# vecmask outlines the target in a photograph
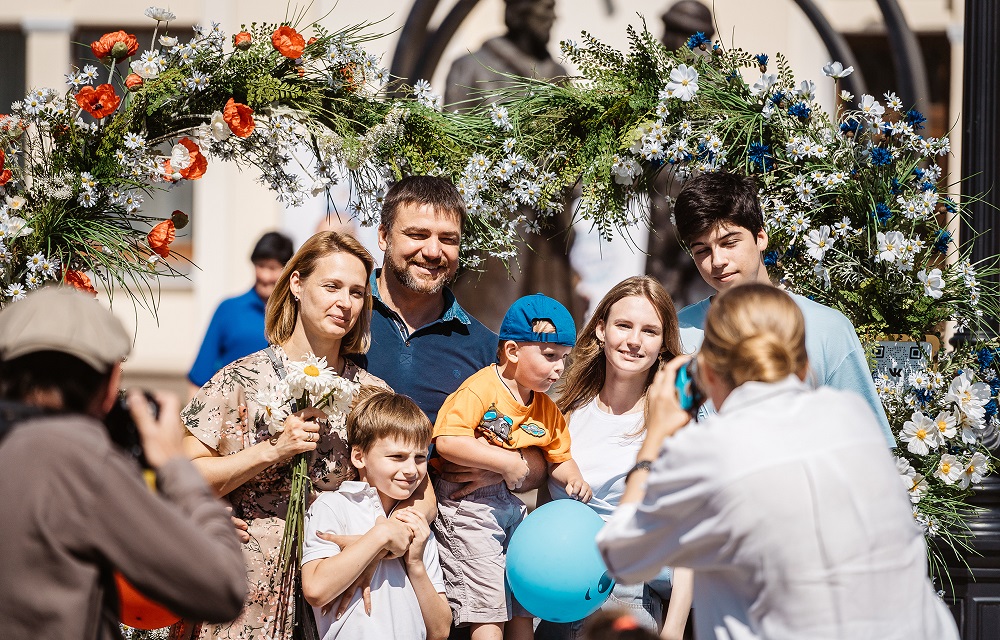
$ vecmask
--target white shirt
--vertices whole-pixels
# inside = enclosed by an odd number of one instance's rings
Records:
[[[959,640],[955,623],[927,577],[926,547],[891,457],[864,401],[856,395],[828,388],[811,390],[795,377],[772,384],[749,382],[734,390],[718,413],[696,427],[686,427],[667,440],[650,474],[644,501],[621,506],[596,539],[612,575],[628,583],[650,578],[663,564],[690,567],[695,571],[694,602],[696,636],[718,640],[890,640]]]
[[[381,560],[371,582],[372,613],[370,617],[365,613],[360,591],[355,593],[348,609],[339,620],[333,619],[341,598],[332,601],[329,614],[323,615],[320,608],[313,607],[320,637],[324,640],[339,638],[346,640],[426,639],[426,628],[415,593],[406,572],[403,558]],[[302,564],[336,555],[341,551],[338,545],[321,539],[316,535],[317,531],[348,535],[366,534],[374,526],[377,517],[386,516],[376,489],[364,482],[344,481],[337,491],[321,493],[308,510],[305,521]],[[430,581],[439,593],[445,592],[436,541],[432,533],[426,542],[423,558]]]
[[[626,474],[633,466],[644,435],[639,432],[643,424],[644,413],[640,412],[621,415],[607,413],[598,408],[596,397],[588,403],[571,414],[568,419],[573,459],[577,462],[583,476],[593,490],[593,499],[587,504],[606,520],[610,517],[624,492]],[[549,491],[553,499],[569,498],[564,488],[549,478]]]

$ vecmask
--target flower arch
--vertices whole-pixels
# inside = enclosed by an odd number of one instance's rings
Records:
[[[188,42],[169,34],[170,11],[146,11],[165,32],[145,50],[124,30],[107,34],[91,45],[105,72],[91,65],[67,75],[68,90],[35,89],[0,119],[0,306],[51,280],[96,292],[91,276],[149,303],[147,278],[177,274],[163,259],[188,215],[180,210],[164,221],[142,214],[143,194],[179,181],[200,179],[210,171],[209,157],[253,165],[280,201],[295,203],[344,179],[353,185],[350,212],[366,224],[375,223],[384,188],[405,174],[426,173],[452,177],[470,211],[462,261],[474,269],[483,253],[508,259],[532,224],[516,212],[525,205],[551,215],[576,185],[582,192],[576,220],[594,225],[605,235],[644,222],[644,208],[657,173],[679,181],[697,172],[728,170],[753,175],[758,182],[771,243],[763,259],[782,285],[845,312],[874,353],[885,336],[905,336],[919,344],[943,338],[946,322],[985,330],[982,317],[997,315],[996,265],[971,263],[969,244],[959,245],[949,231],[963,213],[935,159],[949,152],[948,140],[922,136],[923,116],[893,95],[855,97],[842,91],[836,114],[825,114],[816,102],[815,82],[795,80],[783,57],[727,49],[697,33],[678,51],[667,51],[649,32],[629,29],[629,51],[617,51],[584,32],[581,43],[561,43],[582,74],[564,86],[516,78],[498,104],[463,114],[445,113],[425,81],[416,82],[410,98],[393,98],[384,90],[390,74],[363,48],[369,24],[330,31],[317,23],[253,24],[227,39],[218,25],[197,28]],[[998,344],[990,339],[951,350],[919,346],[911,368],[883,367],[875,380],[897,438],[899,473],[934,549],[963,544],[970,492],[995,463],[985,444],[997,438]],[[286,171],[293,149],[310,151],[304,175]],[[822,70],[835,83],[851,71],[834,62]]]

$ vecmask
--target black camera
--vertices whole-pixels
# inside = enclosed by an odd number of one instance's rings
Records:
[[[129,455],[134,458],[143,469],[151,468],[145,456],[140,435],[137,427],[129,410],[127,397],[124,390],[119,392],[116,402],[106,416],[104,422],[112,441]],[[142,393],[149,407],[154,419],[158,419],[160,410],[159,404],[150,392],[143,390]]]

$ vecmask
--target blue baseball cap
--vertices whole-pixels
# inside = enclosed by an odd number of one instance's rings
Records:
[[[576,343],[576,328],[572,315],[561,303],[541,293],[522,297],[515,301],[505,314],[500,328],[499,337],[500,341],[511,340],[518,342],[540,342],[573,347]],[[547,320],[555,326],[555,333],[537,333],[531,329],[537,320]]]

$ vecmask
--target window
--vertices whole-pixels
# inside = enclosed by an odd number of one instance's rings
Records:
[[[0,31],[0,58],[3,62],[3,70],[0,74],[0,113],[9,113],[10,105],[15,101],[23,99],[26,93],[25,78],[26,61],[25,56],[26,40],[23,32],[20,28],[10,27],[2,27]]]

